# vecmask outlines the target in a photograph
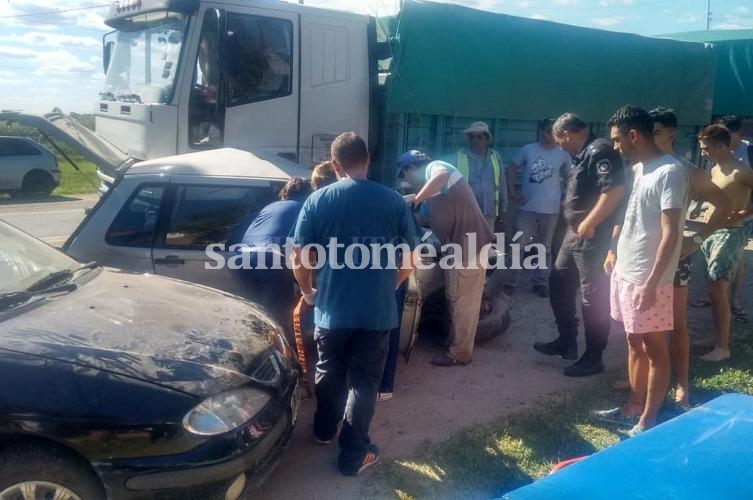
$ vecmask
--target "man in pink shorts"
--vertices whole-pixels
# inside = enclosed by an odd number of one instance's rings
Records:
[[[647,112],[634,106],[625,106],[614,114],[608,123],[614,148],[634,162],[634,182],[616,249],[617,259],[611,277],[611,314],[613,319],[623,323],[628,343],[628,365],[630,392],[628,400],[622,407],[593,413],[598,417],[614,417],[636,422],[629,434],[635,435],[655,425],[656,416],[668,389],[670,373],[668,335],[673,329],[673,280],[681,250],[684,213],[689,193],[688,174],[673,156],[662,153],[653,140],[653,120]]]

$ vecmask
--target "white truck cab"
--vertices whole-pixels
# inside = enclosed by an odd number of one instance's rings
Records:
[[[103,36],[105,85],[96,104],[96,132],[135,159],[143,160],[222,147],[232,147],[309,166],[328,157],[330,140],[343,131],[351,130],[368,138],[372,79],[376,78],[376,62],[371,57],[370,43],[376,40],[374,25],[368,16],[314,8],[272,0],[128,0],[115,3],[105,22],[115,30]]]

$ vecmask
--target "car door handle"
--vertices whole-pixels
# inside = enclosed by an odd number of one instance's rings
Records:
[[[160,265],[174,266],[181,265],[185,264],[185,260],[177,256],[173,255],[169,255],[164,258],[158,258],[154,260],[154,263]]]

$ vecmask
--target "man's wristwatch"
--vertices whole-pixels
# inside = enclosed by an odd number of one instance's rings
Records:
[[[695,233],[692,238],[693,242],[699,245],[700,245],[704,242],[704,238],[698,233]]]

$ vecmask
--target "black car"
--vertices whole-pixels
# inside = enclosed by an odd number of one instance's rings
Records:
[[[92,264],[84,265],[11,226],[0,222],[0,481],[0,499],[66,499],[71,500],[168,498],[239,498],[288,442],[298,411],[298,367],[279,327],[254,304],[212,289],[162,277],[112,272]]]

